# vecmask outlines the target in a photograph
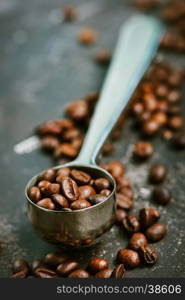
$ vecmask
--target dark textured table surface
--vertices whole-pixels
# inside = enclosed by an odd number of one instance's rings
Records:
[[[53,165],[53,161],[38,150],[28,154],[18,155],[13,150],[14,145],[29,136],[35,126],[45,120],[57,117],[62,114],[64,105],[69,101],[82,97],[87,93],[98,90],[104,78],[105,70],[94,63],[93,59],[97,49],[104,47],[113,50],[119,27],[135,10],[128,5],[128,1],[118,0],[86,0],[70,1],[78,6],[79,18],[75,23],[62,23],[60,9],[62,4],[67,3],[68,1],[48,0],[0,0],[0,69],[0,151],[1,155],[0,164],[0,184],[1,188],[0,209],[0,239],[2,243],[2,248],[0,252],[0,277],[7,277],[10,273],[11,262],[17,257],[24,257],[30,261],[36,258],[42,258],[47,252],[57,250],[52,246],[47,244],[36,236],[26,218],[25,211],[24,187],[28,179],[41,170]],[[174,198],[171,204],[166,208],[158,207],[162,213],[162,221],[168,224],[168,234],[163,241],[155,244],[161,256],[159,262],[152,268],[140,268],[127,272],[127,277],[185,277],[185,194],[184,187],[185,169],[184,152],[177,153],[159,138],[154,140],[154,144],[157,150],[154,156],[148,163],[136,164],[131,160],[134,141],[138,140],[138,134],[131,129],[129,123],[123,129],[121,140],[116,143],[116,150],[112,156],[123,161],[127,168],[127,173],[133,182],[136,195],[136,202],[135,209],[145,206],[155,206],[150,199],[151,186],[147,185],[147,176],[150,165],[155,162],[165,163],[169,168],[170,172],[167,183],[172,191]],[[81,252],[74,251],[73,255],[84,262],[92,255],[98,255],[106,257],[113,263],[118,249],[127,245],[127,239],[122,231],[115,226],[104,237],[101,243],[92,249]],[[99,33],[99,38],[96,44],[91,47],[82,47],[77,41],[77,33],[83,26],[94,27]],[[184,56],[167,55],[169,60],[180,66],[184,63]]]

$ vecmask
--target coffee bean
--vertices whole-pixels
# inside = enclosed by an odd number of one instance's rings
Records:
[[[94,188],[89,185],[83,185],[85,186],[80,186],[79,189],[79,197],[82,199],[89,199],[89,197],[96,194],[95,190],[94,189]]]
[[[106,269],[109,267],[109,264],[107,260],[106,259],[95,257],[97,258],[92,258],[89,263],[88,268],[94,273],[96,273]]]
[[[121,225],[123,221],[123,220],[127,215],[126,211],[122,209],[116,209],[115,223],[118,225]]]
[[[167,86],[162,84],[159,84],[156,89],[155,92],[156,96],[162,98],[166,98],[168,95],[169,91]]]
[[[100,194],[96,194],[89,197],[89,202],[93,205],[98,204],[105,201],[107,198],[107,196]]]
[[[96,40],[97,38],[97,34],[95,30],[91,28],[85,28],[81,30],[78,35],[78,39],[82,44],[87,45],[93,44]]]
[[[133,200],[134,195],[133,190],[129,187],[122,187],[124,188],[120,188],[119,193],[126,197],[128,197],[128,198]]]
[[[141,102],[137,102],[133,104],[132,107],[132,113],[136,116],[140,116],[144,111],[144,107],[142,103]]]
[[[58,146],[55,150],[54,155],[55,158],[58,159],[63,156],[68,157],[66,158],[71,158],[71,159],[76,157],[78,153],[77,149],[70,143],[66,143],[68,142],[64,143],[63,143]]]
[[[125,169],[123,165],[120,161],[119,161],[114,160],[110,162],[108,166],[108,170],[115,179],[119,178],[123,176],[125,172]]]
[[[48,188],[51,183],[49,181],[43,180],[38,183],[38,187],[42,193],[42,194],[47,195],[48,191]]]
[[[167,122],[168,121],[166,113],[162,112],[159,111],[159,112],[154,113],[152,116],[152,120],[156,121],[159,125],[160,126],[164,126]]]
[[[111,278],[124,278],[125,276],[125,269],[123,264],[118,264],[113,270],[112,275],[111,273]]]
[[[67,208],[69,207],[69,203],[67,199],[63,196],[60,194],[53,194],[51,197],[52,201],[57,205],[61,205],[59,206],[63,208]]]
[[[174,90],[176,89],[172,90],[171,90],[168,95],[168,99],[167,97],[168,102],[172,104],[177,103],[181,100],[181,92],[180,94],[179,90]]]
[[[133,203],[132,199],[129,198],[119,193],[117,193],[116,196],[117,201],[116,203],[118,207],[126,210],[130,210],[132,208],[133,204]]]
[[[179,87],[181,84],[183,79],[182,72],[178,71],[176,71],[174,70],[170,75],[168,78],[168,84],[172,87]]]
[[[101,271],[99,271],[99,272],[95,274],[95,278],[110,278],[113,270],[108,268],[106,269],[105,269]]]
[[[153,153],[153,147],[151,143],[143,141],[138,141],[140,142],[137,142],[134,148],[134,154],[138,157],[142,159],[144,159],[150,157]]]
[[[76,182],[69,177],[66,177],[65,179],[64,177],[61,183],[61,186],[64,194],[67,198],[68,200],[73,201],[77,200],[79,196],[79,190],[77,185]]]
[[[80,266],[79,262],[75,261],[68,261],[66,262],[65,262],[61,264],[57,267],[57,273],[61,276],[67,277],[65,276],[67,276],[74,271]]]
[[[48,168],[50,169],[46,169],[41,175],[40,179],[43,180],[49,181],[52,182],[56,179],[55,178],[56,173],[54,169],[52,168]]]
[[[32,269],[33,271],[39,268],[43,268],[47,267],[45,263],[43,263],[45,262],[39,259],[37,259],[33,261],[32,265]]]
[[[41,193],[39,188],[35,186],[34,186],[30,188],[28,194],[31,200],[35,203],[37,203],[41,198]]]
[[[183,149],[181,150],[185,149],[185,133],[181,133],[177,135],[174,139],[174,144],[177,149]]]
[[[90,276],[90,275],[86,270],[80,269],[78,269],[76,270],[71,273],[70,273],[68,277],[71,278],[89,278]]]
[[[14,262],[12,267],[13,273],[17,273],[21,272],[21,271],[25,273],[25,275],[28,275],[30,271],[30,267],[27,261],[23,259],[19,258],[17,258]]]
[[[52,135],[57,136],[61,134],[62,132],[62,128],[59,123],[58,125],[57,123],[54,119],[54,121],[48,121],[39,126],[36,130],[38,135],[42,135],[40,136],[47,135]]]
[[[161,100],[157,102],[157,111],[165,113],[168,111],[169,105],[167,102],[168,101]]]
[[[147,246],[148,242],[146,237],[143,233],[137,232],[138,233],[134,233],[129,241],[129,248],[136,251],[141,247],[143,246]]]
[[[152,112],[156,110],[157,106],[157,100],[155,96],[151,93],[146,93],[148,94],[144,94],[143,99],[144,106],[146,111]]]
[[[77,11],[75,7],[67,5],[67,6],[64,7],[63,12],[64,16],[64,20],[68,22],[71,22],[76,19],[77,15]]]
[[[57,170],[56,176],[65,177],[69,177],[70,173],[70,168],[66,167],[62,168],[61,168]]]
[[[105,178],[99,178],[94,181],[94,186],[97,191],[101,191],[103,189],[109,189],[110,185],[109,181]]]
[[[46,209],[53,210],[55,209],[55,205],[51,200],[50,198],[45,198],[37,202],[37,205],[41,207]]]
[[[155,249],[148,246],[143,246],[139,248],[139,254],[142,260],[145,264],[152,265],[156,263],[158,258],[158,255]]]
[[[75,121],[79,121],[83,120],[87,118],[89,114],[88,105],[86,101],[84,100],[78,100],[69,104],[66,108],[66,112],[69,116],[69,117]]]
[[[159,130],[160,128],[159,123],[152,119],[148,119],[150,120],[145,121],[143,125],[143,133],[148,136],[152,136],[156,134]]]
[[[59,139],[57,137],[51,136],[45,136],[47,137],[43,137],[41,140],[41,146],[44,150],[53,152],[59,145]]]
[[[110,63],[111,57],[111,53],[107,50],[101,49],[103,50],[99,50],[97,53],[95,58],[97,63],[101,64],[102,65],[108,65]]]
[[[79,129],[75,128],[71,128],[71,129],[66,130],[63,135],[63,138],[67,141],[74,141],[72,140],[80,136],[81,135],[81,131]]]
[[[71,203],[70,209],[71,208],[73,210],[78,210],[87,208],[91,206],[90,202],[86,201],[88,200],[82,199],[78,199],[80,200],[77,200]]]
[[[52,267],[56,267],[61,264],[67,261],[68,260],[68,256],[64,254],[60,253],[48,253],[45,257],[44,261],[45,261],[46,264]]]
[[[184,122],[183,118],[179,115],[179,117],[177,114],[176,116],[172,116],[168,121],[168,125],[171,129],[176,130],[178,130],[182,128],[184,123]]]
[[[39,268],[35,270],[34,275],[39,278],[57,278],[57,276],[56,272],[53,271],[53,270],[46,268]]]
[[[159,241],[160,240],[165,236],[167,231],[166,226],[167,225],[157,223],[155,224],[154,224],[147,229],[146,234],[147,237],[150,241],[155,242]]]
[[[107,197],[111,194],[111,190],[107,189],[102,189],[100,192],[100,194],[106,196]]]
[[[77,183],[77,184],[81,185],[85,185],[89,183],[91,179],[91,176],[88,174],[80,170],[73,169],[71,172],[71,176]]]
[[[162,136],[164,139],[168,141],[172,139],[173,137],[173,132],[170,130],[166,130],[168,129],[164,130],[162,133]]]
[[[153,166],[150,171],[150,177],[149,175],[151,183],[162,183],[165,179],[167,175],[168,170],[167,169],[164,165],[160,164],[157,164]]]
[[[9,277],[12,278],[17,279],[22,278],[26,278],[26,275],[24,271],[20,271],[16,273],[15,273]]]
[[[126,268],[134,268],[139,266],[140,264],[140,258],[137,252],[129,249],[120,249],[118,252],[117,256],[118,262],[122,263]]]
[[[158,203],[164,205],[168,204],[171,200],[172,196],[171,198],[171,194],[170,192],[167,188],[160,186],[161,187],[156,187],[153,192],[153,200]]]
[[[134,233],[140,231],[140,224],[136,216],[131,215],[127,215],[123,220],[123,226],[125,230],[129,233]]]
[[[142,209],[141,209],[139,214],[139,218],[142,228],[147,228],[156,222],[160,217],[160,212],[153,208],[144,208]]]

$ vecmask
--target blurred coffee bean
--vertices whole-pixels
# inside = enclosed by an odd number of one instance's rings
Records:
[[[140,231],[140,224],[136,216],[132,215],[131,216],[130,214],[126,216],[123,220],[123,226],[125,230],[129,233],[134,233]]]
[[[101,65],[108,65],[110,62],[111,58],[111,54],[108,50],[102,49],[98,51],[95,57],[96,62],[100,64]]]
[[[91,176],[88,174],[80,170],[73,169],[72,171],[71,169],[71,177],[75,180],[77,184],[81,185],[85,185],[89,183],[91,179]]]
[[[105,201],[107,198],[107,196],[100,194],[96,194],[91,196],[90,196],[88,200],[89,200],[89,202],[93,205],[98,204]]]
[[[105,269],[101,271],[99,271],[99,272],[95,274],[95,278],[110,278],[113,271],[112,269],[107,269],[109,268]]]
[[[88,268],[92,271],[90,272],[96,273],[106,269],[109,267],[109,264],[107,260],[103,258],[95,257],[96,258],[92,258],[89,263]]]
[[[139,254],[141,258],[141,259],[145,264],[149,265],[153,265],[157,262],[158,258],[158,255],[155,249],[148,246],[143,246],[139,248]]]
[[[90,202],[84,199],[79,199],[77,200],[72,202],[70,208],[73,210],[78,210],[87,208],[91,206]]]
[[[122,225],[123,220],[127,215],[126,211],[122,209],[116,209],[115,223],[118,225]]]
[[[149,178],[151,183],[162,183],[165,179],[167,175],[168,171],[168,170],[164,165],[160,164],[157,164],[155,165],[151,168]]]
[[[35,269],[42,268],[44,267],[45,269],[46,265],[45,262],[39,259],[35,259],[32,264],[32,268],[33,272]]]
[[[139,215],[140,225],[141,223],[142,228],[146,229],[147,228],[156,222],[160,217],[160,215],[159,211],[154,208],[144,208],[140,210]]]
[[[124,194],[117,193],[116,195],[116,199],[117,199],[116,203],[118,207],[126,210],[130,210],[132,208],[133,204],[133,200],[123,195]]]
[[[165,205],[169,203],[170,202],[172,197],[170,191],[166,188],[162,186],[158,187],[156,187],[153,192],[153,200],[157,203],[162,204],[160,205]]]
[[[157,223],[155,224],[154,224],[147,229],[146,234],[147,237],[149,241],[154,242],[156,242],[160,240],[166,235],[167,229],[166,230],[166,225]]]
[[[115,179],[119,178],[123,176],[124,176],[125,170],[124,166],[123,165],[120,161],[112,160],[114,161],[111,161],[108,165],[108,170]]]
[[[155,94],[149,93],[148,93],[143,96],[143,100],[144,106],[146,111],[152,112],[156,110],[157,108],[157,100],[154,95]]]
[[[69,104],[66,108],[66,112],[71,119],[75,121],[79,121],[83,120],[87,118],[89,114],[88,105],[86,101],[84,100],[77,100]]]
[[[157,112],[152,115],[152,120],[156,121],[159,125],[160,126],[164,126],[167,122],[168,121],[167,116],[164,112]]]
[[[134,154],[138,157],[142,159],[144,159],[150,157],[153,153],[154,150],[152,144],[148,142],[142,141],[140,141],[136,143],[134,149]]]
[[[79,262],[75,261],[67,261],[63,263],[59,265],[58,265],[57,269],[57,273],[61,276],[67,277],[65,276],[67,276],[74,271],[79,268],[80,265]]]
[[[100,195],[101,194],[107,197],[111,194],[111,190],[107,189],[103,189],[100,191]]]
[[[159,84],[156,89],[155,92],[156,96],[160,98],[166,98],[168,95],[169,91],[167,86],[163,84]]]
[[[60,253],[48,253],[45,257],[44,262],[48,265],[52,267],[56,267],[61,264],[67,261],[68,260],[68,256],[64,254]]]
[[[173,89],[175,90],[171,90],[168,95],[167,99],[169,103],[173,104],[178,103],[181,99],[181,92],[180,94],[179,90],[175,89],[177,90]]]
[[[76,8],[72,6],[66,5],[63,10],[64,18],[65,21],[70,22],[74,21],[77,17],[77,12]]]
[[[17,279],[22,278],[26,278],[26,275],[24,271],[20,271],[16,273],[15,273],[9,277],[12,278]]]
[[[54,169],[53,168],[49,168],[47,169],[41,174],[40,179],[40,180],[44,180],[52,182],[55,180],[56,173]]]
[[[125,269],[123,264],[118,264],[113,270],[112,275],[111,273],[111,278],[124,278],[125,276]]]
[[[178,115],[170,117],[168,121],[168,125],[171,129],[176,130],[178,130],[182,128],[184,123],[184,121],[182,117],[183,116]]]
[[[64,132],[63,137],[66,141],[71,141],[76,138],[80,136],[81,134],[80,130],[76,128],[71,128]]]
[[[57,170],[57,172],[56,176],[67,177],[69,176],[70,172],[70,168],[66,167],[62,168],[61,168]]]
[[[140,258],[137,252],[133,250],[127,249],[121,249],[118,251],[117,258],[118,262],[122,263],[126,268],[134,268],[139,266],[140,264]]]
[[[148,136],[152,136],[156,134],[159,130],[160,128],[160,124],[154,120],[152,119],[148,119],[150,120],[145,121],[143,125],[143,131],[144,135]]]
[[[68,277],[71,278],[89,278],[90,276],[90,275],[86,270],[80,269],[78,269],[76,270],[71,273],[70,273]]]
[[[166,140],[168,141],[172,139],[173,137],[173,132],[170,130],[167,129],[162,132],[162,137]]]
[[[143,233],[137,232],[138,233],[134,233],[131,238],[130,237],[129,243],[128,245],[130,249],[137,251],[139,248],[145,246],[143,247],[147,246],[148,242],[146,237]]]
[[[78,153],[78,150],[74,147],[72,143],[63,143],[61,144],[55,149],[54,156],[57,160],[58,159],[63,156],[66,157],[70,158],[72,159],[76,157]]]
[[[49,151],[53,151],[58,147],[60,142],[59,143],[59,139],[53,136],[45,136],[47,137],[43,137],[41,140],[41,145],[44,150]]]
[[[94,43],[97,39],[97,34],[95,30],[91,28],[85,28],[81,30],[78,35],[78,39],[82,44],[86,45],[90,45]]]

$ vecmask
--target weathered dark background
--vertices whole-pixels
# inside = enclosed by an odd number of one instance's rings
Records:
[[[0,253],[0,277],[7,277],[10,273],[11,262],[17,257],[24,257],[30,261],[37,257],[42,257],[49,251],[57,250],[43,241],[36,236],[27,220],[25,213],[25,205],[24,188],[28,179],[41,170],[52,165],[53,161],[38,150],[29,154],[17,155],[13,150],[14,145],[29,136],[35,126],[45,120],[57,117],[62,113],[64,105],[69,101],[84,96],[87,92],[99,90],[105,74],[105,70],[95,64],[93,60],[97,49],[104,47],[113,50],[119,27],[135,11],[126,0],[74,0],[69,2],[76,4],[79,11],[79,19],[71,24],[61,22],[61,6],[70,1],[54,0],[0,0],[0,132],[0,187],[1,191],[0,204],[0,239],[3,243]],[[126,165],[128,175],[132,180],[136,194],[136,210],[140,207],[154,205],[151,201],[149,193],[152,187],[148,186],[147,181],[148,169],[153,162],[161,162],[168,165],[170,172],[167,183],[175,196],[172,202],[167,208],[159,207],[162,213],[162,221],[168,224],[168,236],[156,245],[160,255],[160,259],[156,266],[149,268],[140,268],[127,272],[127,277],[176,277],[185,276],[185,212],[185,196],[184,187],[185,169],[184,152],[177,153],[158,137],[154,142],[157,152],[147,164],[135,165],[132,161],[132,151],[134,142],[138,139],[138,134],[131,129],[128,123],[123,130],[121,141],[116,143],[116,150],[112,157],[123,160]],[[102,242],[91,250],[81,253],[75,251],[74,256],[83,260],[93,255],[98,255],[106,257],[113,263],[118,249],[127,245],[127,239],[122,231],[115,226],[110,232],[106,234]],[[84,47],[78,44],[76,36],[79,30],[84,26],[93,27],[99,32],[99,39],[96,44],[91,47]],[[185,60],[183,56],[168,55],[168,59],[181,67]]]

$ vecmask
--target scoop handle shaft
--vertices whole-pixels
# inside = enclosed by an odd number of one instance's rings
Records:
[[[83,164],[95,164],[97,156],[102,146],[110,132],[116,123],[121,113],[126,107],[133,93],[155,55],[161,39],[164,29],[160,22],[154,18],[143,15],[139,15],[130,18],[121,28],[119,37],[109,70],[108,71],[94,114],[91,121],[89,129],[85,138],[83,146],[77,159],[75,160]]]

